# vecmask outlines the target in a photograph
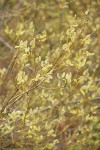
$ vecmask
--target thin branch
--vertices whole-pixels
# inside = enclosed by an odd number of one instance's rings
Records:
[[[7,48],[12,51],[15,51],[15,49],[8,43],[0,37],[0,43],[1,43]]]

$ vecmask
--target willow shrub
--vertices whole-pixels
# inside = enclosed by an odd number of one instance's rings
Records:
[[[50,149],[59,150],[57,149],[80,150],[86,149],[90,150],[95,149],[99,146],[98,123],[98,117],[95,115],[97,107],[93,102],[93,98],[98,95],[100,91],[99,86],[99,75],[98,70],[99,66],[98,33],[99,26],[98,11],[98,2],[94,1],[93,2],[75,1],[74,0],[67,2],[65,0],[51,1],[34,1],[32,5],[30,1],[25,0],[21,6],[19,4],[19,12],[15,9],[17,5],[17,1],[9,1],[5,7],[10,10],[10,6],[16,15],[12,18],[11,22],[7,22],[4,28],[4,32],[14,45],[14,50],[12,59],[8,67],[0,69],[0,81],[1,89],[5,89],[5,94],[1,93],[0,106],[0,140],[2,148],[9,148],[41,150],[46,150]],[[12,22],[16,20],[16,23]]]

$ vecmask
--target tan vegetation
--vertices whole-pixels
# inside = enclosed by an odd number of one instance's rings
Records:
[[[99,11],[100,1],[98,0],[55,0],[1,0],[0,3],[0,78],[0,146],[1,150],[69,150],[95,150],[99,149],[99,143],[100,137],[99,130],[99,114],[100,86],[100,62],[99,39],[100,22],[99,15]]]

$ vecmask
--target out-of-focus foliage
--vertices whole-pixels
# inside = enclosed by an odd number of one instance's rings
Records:
[[[42,0],[2,0],[0,3],[0,78],[0,145],[1,149],[36,150],[97,150],[99,147],[100,134],[99,136],[99,112],[98,107],[99,103],[94,98],[100,95],[100,77],[99,79],[100,71],[100,62],[99,39],[100,22],[99,17],[99,11],[100,1],[98,0]]]

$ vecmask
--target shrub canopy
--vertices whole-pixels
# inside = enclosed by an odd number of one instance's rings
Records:
[[[0,148],[7,149],[29,150],[27,149],[38,150],[58,150],[62,149],[75,150],[96,150],[99,146],[99,119],[98,117],[99,113],[98,109],[100,89],[100,77],[99,79],[100,71],[99,32],[100,27],[99,10],[100,1],[96,0],[92,1],[76,0],[21,0],[0,1],[0,14],[1,12],[0,21],[1,19],[0,25],[1,29],[0,34]]]

